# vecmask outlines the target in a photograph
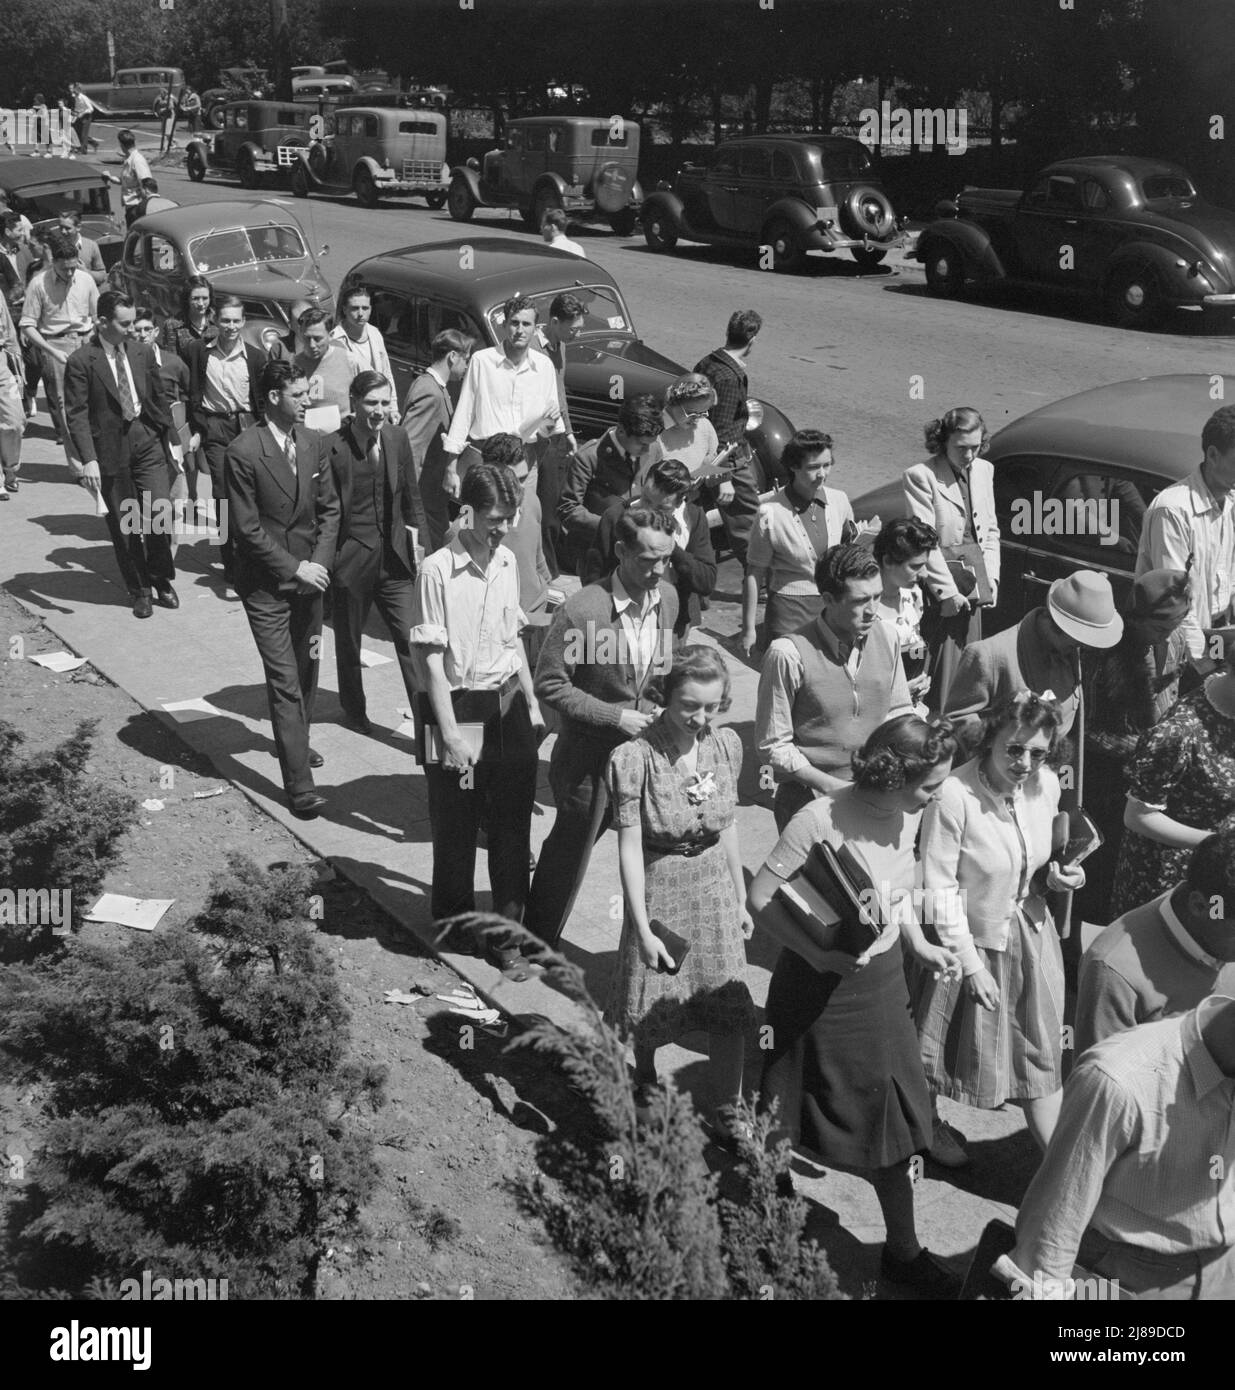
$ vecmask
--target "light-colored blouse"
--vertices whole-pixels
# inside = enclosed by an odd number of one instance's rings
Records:
[[[783,487],[767,502],[761,503],[749,541],[746,572],[754,575],[761,584],[766,580],[768,591],[788,596],[815,595],[814,570],[820,555],[815,548],[795,503]],[[846,522],[853,522],[853,510],[847,495],[838,489],[824,487],[822,497],[828,548],[841,542]]]

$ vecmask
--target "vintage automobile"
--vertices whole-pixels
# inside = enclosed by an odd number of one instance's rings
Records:
[[[304,105],[263,101],[228,102],[223,108],[223,124],[214,133],[191,137],[186,148],[186,172],[193,182],[202,182],[208,172],[231,174],[247,189],[257,189],[267,177],[291,174],[300,149],[308,149],[313,111]]]
[[[555,207],[577,214],[604,216],[617,233],[628,236],[637,225],[643,194],[637,176],[640,133],[637,123],[616,118],[565,116],[539,116],[512,120],[507,123],[505,147],[485,153],[480,171],[466,164],[452,169],[448,206],[452,219],[468,222],[478,207],[517,207],[530,228],[538,230],[545,212]]]
[[[680,169],[672,187],[660,187],[645,200],[641,218],[647,245],[656,252],[671,252],[680,238],[734,248],[770,247],[775,270],[798,271],[809,252],[848,251],[862,268],[874,269],[891,249],[905,243],[900,223],[862,144],[853,138],[827,135],[769,135],[735,138],[717,147],[706,163],[687,163]]]
[[[384,334],[401,401],[413,380],[431,361],[430,343],[437,333],[450,327],[468,333],[479,346],[495,346],[501,339],[503,303],[517,292],[535,303],[543,322],[554,297],[565,290],[575,295],[586,305],[584,330],[566,349],[566,389],[572,421],[579,438],[597,437],[615,422],[619,399],[647,392],[661,397],[668,384],[687,369],[647,347],[639,338],[620,290],[610,275],[592,263],[542,245],[521,246],[500,238],[476,238],[407,247],[368,258],[348,273],[372,288],[373,322]],[[778,476],[781,453],[794,428],[781,412],[770,404],[752,399],[747,434],[756,457],[761,493],[769,490]],[[464,248],[471,248],[471,257],[460,256]],[[461,271],[464,262],[476,268]]]
[[[226,104],[233,101],[250,99],[255,100],[263,99],[273,91],[267,69],[250,66],[224,68],[220,73],[220,84],[201,93],[203,122],[208,127],[221,128]]]
[[[28,218],[32,224],[35,238],[40,240],[62,211],[75,210],[82,214],[81,233],[99,243],[105,266],[110,267],[119,257],[123,243],[122,222],[116,213],[111,184],[105,181],[102,171],[88,161],[54,156],[35,159],[24,157],[0,157],[0,187],[8,196],[10,207]]]
[[[428,109],[412,110],[388,107],[347,107],[338,108],[330,122],[334,130],[298,154],[292,170],[292,190],[297,197],[307,197],[311,191],[339,196],[353,192],[362,206],[375,208],[384,196],[423,196],[430,208],[440,208],[446,201],[451,171],[445,161],[447,125],[444,113]]]
[[[992,623],[983,625],[987,633],[1005,629],[1043,601],[1049,584],[1079,568],[1095,569],[1109,576],[1121,611],[1130,590],[1145,510],[1160,490],[1181,480],[1201,464],[1201,428],[1223,399],[1235,399],[1235,376],[1221,377],[1223,398],[1215,400],[1217,377],[1179,374],[1125,381],[1084,391],[1029,412],[994,435],[985,455],[993,464],[996,508],[1001,532],[1001,579]],[[855,515],[879,515],[884,522],[907,514],[900,477],[853,500]]]
[[[310,103],[315,105],[322,101],[329,102],[357,94],[360,90],[359,85],[352,76],[324,74],[326,75],[292,79],[293,101]]]
[[[301,302],[330,309],[332,294],[318,261],[328,248],[314,252],[300,223],[284,204],[270,200],[253,202],[212,202],[160,212],[137,219],[127,233],[122,257],[112,271],[113,283],[140,301],[151,304],[160,320],[179,313],[185,280],[196,273],[209,279],[217,294],[233,294],[242,298],[246,313],[245,337],[264,347],[290,332],[292,308]]]
[[[147,67],[118,69],[112,81],[100,83],[81,83],[81,88],[90,99],[106,115],[152,115],[155,100],[166,86],[170,86],[176,98],[185,84],[184,72],[178,68],[149,66]]]
[[[1009,281],[1100,296],[1113,320],[1124,326],[1152,326],[1174,307],[1228,313],[1235,308],[1235,213],[1206,203],[1183,168],[1161,160],[1126,156],[1091,156],[1048,165],[1026,190],[966,189],[948,209],[956,214],[928,224],[920,236],[915,255],[925,268],[928,289],[937,296],[958,297],[970,286]]]

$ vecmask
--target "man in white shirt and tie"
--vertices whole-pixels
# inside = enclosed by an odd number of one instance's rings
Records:
[[[538,313],[532,301],[516,296],[503,305],[504,345],[473,352],[444,445],[446,460],[444,484],[448,496],[458,497],[461,478],[471,463],[479,460],[479,443],[495,434],[517,434],[528,447],[529,462],[539,463],[540,440],[567,434],[559,403],[557,379],[553,364],[543,352],[533,350]],[[567,442],[573,452],[573,439]]]
[[[132,339],[135,305],[127,294],[108,290],[98,297],[97,338],[72,353],[63,369],[67,425],[81,461],[81,482],[107,505],[106,519],[118,565],[138,618],[152,617],[152,591],[159,606],[174,610],[179,604],[172,582],[175,576],[168,481],[172,452],[169,401],[149,350]]]

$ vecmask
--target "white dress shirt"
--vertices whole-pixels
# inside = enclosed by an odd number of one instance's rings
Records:
[[[619,577],[615,573],[612,586],[613,604],[620,621],[629,659],[635,671],[637,685],[641,686],[656,657],[660,623],[659,617],[660,593],[658,588],[643,597],[642,604],[627,592]]]
[[[104,345],[105,353],[118,388],[123,398],[124,391],[120,378],[121,370],[125,375],[135,416],[141,414],[141,404],[136,388],[129,361],[122,345],[115,345],[108,343]]]
[[[512,363],[502,347],[478,350],[471,357],[450,428],[444,439],[447,453],[460,455],[470,439],[481,440],[502,432],[518,435],[526,444],[538,435],[565,433],[558,397],[556,373],[547,355],[529,348],[521,364]]]

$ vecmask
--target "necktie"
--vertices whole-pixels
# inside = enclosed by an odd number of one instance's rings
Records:
[[[369,464],[376,473],[380,469],[380,442],[377,436],[374,436],[370,442],[366,451]]]
[[[962,496],[965,513],[963,540],[977,542],[976,527],[976,522],[974,517],[971,498],[969,474],[967,469],[957,469],[953,466],[953,472]]]
[[[123,349],[117,348],[114,354],[115,368],[122,410],[122,416],[125,422],[130,422],[138,417],[138,412],[130,385],[129,377],[126,367]]]
[[[287,440],[285,448],[285,457],[292,474],[293,480],[297,479],[297,470],[296,447],[293,433],[289,432],[287,436]]]

